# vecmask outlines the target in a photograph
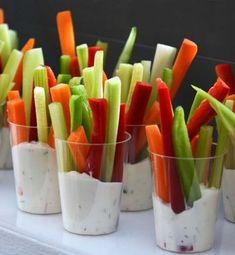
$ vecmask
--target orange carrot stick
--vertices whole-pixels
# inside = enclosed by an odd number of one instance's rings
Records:
[[[13,89],[16,90],[20,90],[21,88],[22,82],[23,66],[23,58],[22,58],[19,65],[16,73],[14,79],[15,84]],[[22,49],[21,52],[22,50],[23,56],[24,56],[26,52],[32,49],[33,49],[33,48],[35,44],[35,40],[34,38],[30,38],[25,44]]]
[[[71,133],[68,139],[68,145],[74,160],[78,168],[79,172],[83,172],[85,171],[86,163],[86,159],[88,155],[89,149],[88,140],[86,136],[85,130],[84,130],[83,126],[79,126],[75,131]]]
[[[3,24],[4,22],[4,11],[1,7],[0,9],[0,24]]]
[[[70,11],[63,11],[58,13],[56,18],[57,22],[57,26],[59,37],[61,49],[62,54],[65,55],[75,56],[75,39],[74,34],[73,23],[71,13]]]
[[[7,96],[8,98],[8,100],[20,99],[20,95],[18,90],[13,90],[9,91]]]
[[[59,102],[62,104],[65,118],[67,130],[69,134],[70,132],[70,115],[69,102],[71,94],[70,91],[68,84],[64,84],[63,83],[59,84],[50,88],[51,97],[53,102]]]
[[[157,125],[148,125],[150,126],[146,126],[146,133],[149,147],[150,151],[154,154],[151,154],[151,157],[153,168],[155,179],[155,188],[158,195],[164,202],[169,203],[169,193],[168,189],[167,172],[166,172],[164,159],[160,156],[159,155],[164,155],[163,149],[163,145],[161,133]],[[155,154],[159,154],[157,155],[153,155]]]
[[[48,141],[48,145],[53,148],[55,148],[54,134],[53,127],[50,127]]]
[[[170,92],[171,96],[173,99],[182,82],[192,62],[196,55],[198,50],[197,45],[193,42],[187,39],[184,39],[178,53],[172,69],[173,73],[173,81]]]
[[[103,70],[103,75],[102,79],[103,89],[104,90],[106,80],[108,79],[106,74]]]
[[[235,101],[235,94],[232,94],[228,96],[227,95],[226,100],[231,100]]]
[[[50,67],[51,66],[45,66],[47,71],[48,83],[49,87],[52,87],[56,85],[57,83],[57,81],[53,71]]]
[[[28,141],[28,131],[26,127],[25,128],[26,122],[26,118],[24,101],[21,99],[14,99],[7,102],[8,118],[11,123],[16,124],[11,126],[12,136],[12,140],[14,145],[24,142]]]

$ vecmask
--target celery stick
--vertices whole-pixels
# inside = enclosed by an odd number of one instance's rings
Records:
[[[195,111],[199,106],[203,100],[203,96],[202,98],[201,94],[197,93],[196,94],[193,101],[188,117],[187,124],[193,115]]]
[[[126,105],[126,111],[130,110],[129,109],[130,103],[131,103],[132,95],[133,94],[136,83],[136,82],[144,80],[143,79],[143,65],[140,63],[135,63],[133,67],[131,82],[130,81],[130,86],[127,98]]]
[[[128,94],[131,80],[133,68],[133,65],[124,63],[121,63],[118,70],[117,75],[120,78],[121,82],[121,102],[125,103],[127,99]]]
[[[39,66],[40,65],[44,65],[43,53],[41,48],[35,48],[26,52],[23,62],[23,70],[22,91],[22,97],[24,101],[25,105],[26,117],[26,124],[30,126],[30,120],[31,108],[32,98],[33,78],[35,68]]]
[[[37,126],[38,138],[39,142],[46,143],[48,142],[48,132],[47,111],[46,96],[45,91],[43,87],[35,87],[34,90],[34,96],[35,104],[36,116]]]
[[[0,40],[0,57],[1,55],[1,54],[4,48],[5,43],[3,43],[5,42]]]
[[[0,77],[0,105],[2,105],[6,100],[7,94],[10,89],[10,78],[8,74],[1,74]]]
[[[11,50],[15,49],[19,49],[18,48],[19,41],[18,36],[16,31],[10,29],[9,32],[10,39],[11,43]]]
[[[83,77],[75,77],[71,78],[69,82],[69,86],[71,87],[79,85],[83,83]]]
[[[206,167],[208,163],[208,159],[207,158],[211,149],[212,142],[213,136],[212,138],[213,132],[213,127],[211,126],[202,126],[200,129],[198,142],[197,145],[195,155],[195,166],[197,171],[198,177],[199,182],[203,182],[203,177]],[[198,160],[196,159],[199,158]]]
[[[57,155],[57,160],[59,168],[60,171],[64,171],[67,172],[73,170],[73,163],[71,155],[68,147],[66,143],[66,141],[68,137],[66,125],[63,110],[61,103],[56,102],[49,104],[49,109],[52,122],[53,129],[54,131],[54,135],[55,139],[65,140],[63,141],[65,142],[60,142],[56,143],[56,148],[60,156],[58,157]]]
[[[92,90],[92,97],[95,98],[103,98],[103,51],[97,51],[95,55],[94,66],[94,84],[91,90]]]
[[[150,79],[151,62],[152,61],[146,60],[142,60],[141,63],[143,66],[143,82],[147,82],[148,83]]]
[[[107,118],[108,122],[106,130],[106,143],[116,143],[117,137],[118,128],[119,120],[120,107],[121,97],[121,81],[117,76],[106,81],[104,94],[104,98],[107,100],[108,104],[108,114]],[[104,167],[102,170],[102,177],[104,181],[109,182],[112,180],[113,166],[114,160],[116,145],[114,144],[106,147],[105,154],[104,163]]]
[[[8,25],[6,24],[0,24],[0,40],[4,42],[4,48],[1,55],[2,59],[2,63],[4,67],[6,63],[9,56],[11,52],[11,41]]]
[[[71,59],[69,55],[64,55],[60,56],[60,73],[63,74],[70,74],[70,63]]]
[[[82,96],[74,95],[73,94],[70,98],[70,103],[69,101],[70,107],[71,125],[71,132],[75,131],[82,123]]]
[[[164,68],[171,68],[176,54],[177,49],[173,47],[167,45],[161,44],[157,44],[154,58],[151,72],[150,83],[151,83],[153,87],[151,96],[148,107],[150,107],[157,97],[156,82],[156,78],[162,78],[162,76]]]
[[[69,84],[69,80],[70,81],[72,76],[69,74],[58,74],[57,79],[57,84],[62,83]]]
[[[94,72],[94,67],[88,67],[84,69],[83,72],[84,85],[86,89],[88,96],[88,97],[92,97],[92,88],[94,88],[95,81]]]
[[[119,67],[120,63],[128,63],[131,57],[132,52],[134,47],[135,42],[137,33],[137,28],[133,26],[130,32],[129,36],[127,40],[120,56],[117,63],[113,73],[113,76],[115,76]]]
[[[106,62],[107,57],[108,47],[108,43],[106,42],[104,42],[100,40],[99,40],[96,42],[96,46],[102,48],[104,53],[104,67]]]
[[[162,79],[166,84],[169,90],[171,88],[173,80],[173,74],[172,69],[168,68],[165,68],[163,71]]]
[[[8,74],[9,76],[10,82],[12,82],[14,78],[17,71],[19,65],[22,58],[23,54],[22,52],[15,49],[11,52],[11,53],[5,66],[3,72],[4,74]]]
[[[76,49],[78,60],[80,72],[81,75],[83,73],[83,69],[87,67],[88,65],[88,48],[87,44],[82,44],[78,46],[77,45]]]

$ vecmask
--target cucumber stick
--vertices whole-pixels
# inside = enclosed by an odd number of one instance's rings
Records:
[[[68,55],[64,55],[60,56],[60,73],[63,74],[70,74],[70,65],[71,57]]]
[[[5,103],[8,91],[12,90],[11,89],[11,87],[10,78],[8,74],[1,74],[0,77],[0,104],[1,106],[4,102]]]
[[[6,24],[0,24],[0,41],[3,41],[4,43],[4,48],[1,55],[2,61],[3,66],[5,66],[6,63],[11,52],[12,47],[11,46],[11,41],[8,25]]]
[[[120,63],[128,63],[131,57],[135,42],[136,41],[137,29],[136,27],[132,27],[128,38],[123,49],[121,54],[117,62],[116,66],[114,70],[113,76],[115,76],[117,73],[117,71],[119,68]]]
[[[97,51],[95,55],[94,64],[94,84],[92,88],[92,97],[95,98],[103,98],[103,51]]]
[[[47,112],[46,96],[45,91],[43,87],[35,87],[34,90],[34,96],[35,104],[36,116],[37,126],[38,138],[39,142],[46,143],[48,142],[48,131]]]
[[[150,80],[151,65],[151,61],[147,60],[142,60],[141,63],[143,66],[143,82],[147,82],[147,84]]]
[[[71,132],[75,131],[82,123],[82,96],[74,95],[73,94],[70,98],[70,103],[69,101],[70,107],[71,125]]]
[[[23,70],[22,91],[22,97],[24,101],[25,105],[26,115],[26,125],[30,125],[31,105],[32,101],[33,81],[34,72],[35,68],[36,68],[41,65],[44,65],[43,53],[41,48],[34,48],[34,49],[27,51],[25,55],[24,54],[23,66]]]
[[[105,151],[104,166],[102,170],[102,179],[106,182],[111,182],[112,178],[113,168],[115,153],[117,136],[119,120],[120,107],[121,97],[121,81],[117,76],[106,81],[104,94],[104,98],[107,100],[108,106],[108,118],[107,116],[108,124],[106,130],[106,138],[105,142],[111,144],[106,146]]]
[[[88,67],[84,69],[83,68],[83,73],[84,85],[86,89],[88,96],[88,97],[92,97],[92,88],[94,88],[95,80],[94,71],[94,67]]]
[[[83,69],[87,67],[88,65],[88,48],[87,44],[82,44],[76,47],[76,51],[78,59],[79,66],[80,72],[81,76],[83,72]]]

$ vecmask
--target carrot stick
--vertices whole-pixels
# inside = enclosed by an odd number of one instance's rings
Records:
[[[14,78],[14,82],[15,84],[13,88],[15,90],[20,90],[21,88],[22,83],[23,65],[23,59],[26,52],[32,49],[33,49],[33,48],[35,44],[35,40],[34,38],[30,38],[25,44],[22,49],[23,56],[19,65],[16,73]]]
[[[58,13],[56,18],[59,37],[61,49],[61,51],[63,55],[70,55],[71,57],[75,56],[75,44],[74,31],[72,18],[71,13],[70,11],[63,11]]]
[[[1,7],[0,9],[0,24],[3,24],[4,22],[4,11]]]
[[[47,71],[48,84],[49,88],[50,88],[56,85],[57,83],[56,77],[55,77],[54,73],[50,67],[51,66],[45,66]]]
[[[13,90],[9,91],[7,96],[8,98],[8,100],[20,99],[20,95],[18,90]]]
[[[226,100],[231,100],[235,101],[235,94],[232,94],[228,96],[227,95]]]
[[[104,92],[105,84],[105,83],[107,80],[108,79],[106,74],[103,70],[102,82],[103,86],[103,90]]]
[[[26,122],[26,117],[24,101],[21,99],[14,99],[7,102],[8,118],[11,123],[16,124],[16,126],[14,125],[11,126],[12,130],[12,140],[14,145],[16,145],[23,142],[27,142],[28,140],[28,133],[26,127],[25,128]]]
[[[196,55],[198,50],[197,45],[193,42],[187,39],[184,39],[178,53],[174,64],[172,69],[173,73],[173,82],[170,90],[171,98],[175,98],[174,97],[182,82],[192,62]]]
[[[48,145],[53,148],[55,148],[54,134],[53,127],[50,127],[48,141]]]
[[[154,154],[150,154],[152,158],[151,158],[153,166],[154,171],[155,183],[155,188],[160,199],[161,198],[164,202],[169,203],[169,194],[167,177],[167,173],[164,160],[160,155],[164,155],[163,146],[162,136],[160,131],[157,125],[148,125],[150,126],[146,126],[146,134],[149,146],[150,152]],[[159,154],[157,155],[153,155],[155,154]]]
[[[79,172],[83,172],[85,171],[86,163],[86,159],[88,155],[89,150],[88,141],[85,131],[83,127],[84,126],[80,126],[73,132],[72,132],[68,138],[68,145],[72,155],[75,163],[76,163]]]

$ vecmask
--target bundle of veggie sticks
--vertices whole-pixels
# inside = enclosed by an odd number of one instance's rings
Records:
[[[198,91],[194,99],[187,122],[185,122],[184,111],[181,106],[177,107],[173,113],[169,89],[161,79],[156,79],[160,108],[160,130],[157,125],[150,125],[146,127],[146,133],[150,150],[152,153],[154,172],[155,170],[155,187],[158,195],[161,200],[166,203],[170,203],[172,209],[175,213],[179,213],[183,211],[188,207],[192,207],[194,202],[201,198],[201,193],[200,184],[204,184],[205,186],[219,188],[221,180],[223,159],[223,155],[227,146],[228,138],[224,125],[224,119],[223,115],[211,102],[223,102],[226,98],[230,91],[230,87],[219,77],[214,85],[209,89],[208,93],[202,92],[199,88],[193,87]],[[218,116],[216,117],[218,138],[212,169],[209,174],[209,158],[211,155],[213,139],[213,127],[208,125],[217,112]],[[221,105],[227,112],[231,112],[227,107],[231,107],[230,103],[226,101],[227,108],[221,103],[216,103]]]

